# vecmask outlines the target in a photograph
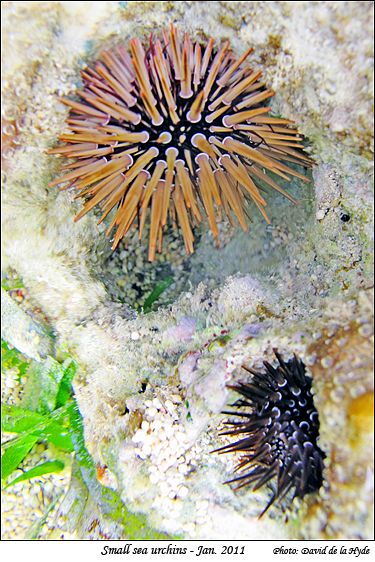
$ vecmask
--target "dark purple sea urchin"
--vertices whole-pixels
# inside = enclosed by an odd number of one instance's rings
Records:
[[[181,229],[187,253],[193,253],[193,228],[206,217],[215,240],[219,235],[217,223],[225,215],[232,224],[234,215],[243,229],[247,230],[248,203],[252,201],[267,221],[266,202],[260,192],[272,187],[294,202],[292,197],[275,182],[274,175],[290,181],[292,176],[309,181],[305,176],[284,162],[309,168],[314,162],[303,152],[302,137],[289,120],[271,116],[265,102],[275,94],[261,80],[261,72],[253,70],[246,61],[251,49],[236,60],[227,41],[216,49],[212,38],[204,45],[193,43],[187,33],[181,38],[172,24],[169,32],[163,31],[164,40],[151,38],[146,52],[138,39],[130,40],[130,55],[124,46],[101,52],[101,59],[92,67],[82,71],[83,89],[77,92],[82,101],[61,100],[70,107],[68,130],[58,138],[66,144],[48,151],[76,161],[65,166],[66,173],[48,185],[66,184],[64,188],[74,187],[85,203],[76,221],[97,205],[103,210],[99,223],[114,209],[106,235],[115,230],[112,248],[116,247],[132,226],[136,225],[141,239],[147,215],[150,208],[149,260],[154,261],[156,250],[161,251],[163,232],[168,220]]]
[[[275,352],[279,364],[276,368],[264,361],[265,371],[259,372],[244,366],[245,370],[253,375],[248,382],[241,382],[229,387],[243,397],[231,405],[237,410],[222,412],[241,418],[224,423],[231,427],[220,435],[242,436],[240,440],[218,449],[218,453],[242,453],[236,470],[240,475],[225,483],[235,483],[235,490],[251,484],[254,491],[275,478],[275,488],[271,498],[260,516],[264,514],[273,503],[286,497],[291,503],[295,497],[302,498],[307,494],[319,490],[323,481],[323,460],[325,456],[317,444],[319,433],[319,417],[314,405],[311,389],[311,379],[307,377],[304,364],[295,356],[285,364],[279,353]]]

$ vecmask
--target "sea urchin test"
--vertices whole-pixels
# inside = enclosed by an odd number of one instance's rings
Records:
[[[261,192],[271,188],[294,200],[277,182],[277,177],[289,181],[294,176],[306,182],[308,178],[295,167],[310,168],[314,162],[303,152],[302,137],[290,120],[271,116],[266,101],[274,95],[261,79],[261,71],[253,70],[246,61],[252,49],[236,59],[227,41],[216,48],[212,37],[205,45],[193,42],[186,32],[182,37],[171,24],[170,31],[163,31],[163,41],[152,37],[146,50],[138,38],[131,39],[129,51],[123,45],[104,52],[96,63],[82,71],[83,89],[77,92],[81,101],[61,99],[71,109],[67,120],[68,130],[58,137],[65,144],[48,151],[75,161],[64,167],[65,174],[48,184],[76,189],[76,197],[84,199],[84,205],[76,220],[98,205],[101,209],[100,223],[110,214],[107,235],[113,236],[112,249],[116,247],[132,228],[138,229],[140,240],[149,213],[149,260],[153,262],[157,251],[162,252],[163,232],[168,222],[181,231],[187,254],[194,251],[194,227],[206,219],[215,239],[219,237],[218,222],[225,216],[232,223],[237,220],[242,229],[248,230],[248,217],[255,206],[267,222],[266,201]]]
[[[279,365],[274,367],[265,360],[265,370],[260,372],[244,366],[245,370],[252,374],[250,381],[240,382],[230,387],[242,397],[233,404],[236,410],[222,412],[238,418],[229,420],[224,424],[230,427],[220,435],[240,436],[240,440],[216,450],[220,453],[241,453],[239,463],[236,468],[238,475],[226,483],[234,483],[237,489],[251,485],[254,491],[271,481],[276,479],[274,492],[261,515],[263,515],[276,500],[280,501],[284,498],[291,503],[295,497],[302,498],[307,494],[317,491],[323,483],[323,460],[326,454],[318,447],[319,429],[319,417],[314,405],[311,389],[312,379],[307,376],[303,362],[295,356],[285,363],[279,353],[275,352]]]

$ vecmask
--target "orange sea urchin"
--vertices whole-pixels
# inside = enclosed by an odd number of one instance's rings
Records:
[[[232,223],[234,214],[243,230],[247,229],[247,205],[251,200],[269,223],[265,210],[266,202],[260,193],[267,185],[294,201],[274,180],[268,172],[289,181],[291,175],[308,182],[305,176],[284,162],[310,167],[314,163],[303,151],[302,138],[289,120],[270,116],[265,101],[274,95],[261,80],[261,72],[252,70],[246,62],[250,49],[236,60],[227,41],[216,50],[212,38],[203,46],[199,42],[193,43],[187,33],[181,39],[172,24],[169,32],[163,31],[164,41],[152,38],[146,53],[139,39],[130,40],[130,55],[124,46],[102,52],[100,61],[82,71],[83,89],[77,93],[83,101],[61,100],[71,108],[68,120],[69,131],[58,138],[66,144],[48,151],[77,161],[66,166],[67,173],[48,185],[68,184],[63,188],[74,187],[86,202],[76,221],[98,204],[103,212],[99,223],[115,208],[107,233],[116,228],[112,248],[116,247],[135,223],[141,239],[147,213],[150,208],[149,260],[154,261],[156,250],[161,251],[163,230],[168,220],[181,228],[187,253],[193,253],[193,228],[206,216],[214,238],[218,238],[218,222],[224,213]]]

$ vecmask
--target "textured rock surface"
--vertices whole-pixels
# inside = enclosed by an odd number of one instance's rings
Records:
[[[372,42],[373,7],[371,2],[54,2],[7,2],[3,4],[5,46],[3,72],[4,199],[3,242],[4,267],[15,270],[53,328],[57,341],[66,343],[82,368],[74,386],[84,419],[87,444],[96,462],[108,466],[128,508],[145,511],[154,527],[193,538],[371,538],[372,466],[369,451],[371,421],[372,211],[371,179],[372,127]],[[253,64],[263,69],[267,81],[277,92],[274,111],[297,121],[310,142],[311,153],[317,162],[309,189],[293,183],[290,191],[301,200],[297,208],[275,195],[270,202],[271,229],[255,217],[249,235],[225,229],[225,245],[217,251],[205,230],[188,267],[175,267],[176,285],[172,304],[147,315],[137,315],[126,296],[136,281],[132,271],[151,271],[134,240],[122,257],[124,264],[132,262],[129,254],[137,251],[137,260],[132,270],[110,259],[109,243],[92,215],[75,224],[71,221],[79,206],[70,193],[47,189],[48,182],[58,174],[59,162],[45,154],[63,128],[67,110],[58,102],[57,95],[73,93],[79,82],[79,69],[103,47],[135,36],[144,38],[170,21],[198,37],[229,38],[238,54],[253,45]],[[230,398],[225,383],[241,377],[240,364],[260,365],[263,358],[272,359],[272,347],[276,347],[286,356],[296,351],[309,367],[321,422],[321,447],[326,453],[326,484],[319,494],[308,498],[286,524],[278,509],[259,521],[256,517],[266,500],[267,491],[235,493],[224,484],[236,461],[209,453],[222,442],[217,433],[221,410]],[[123,304],[115,287],[119,276],[123,281]],[[183,264],[179,252],[171,248],[171,259]]]

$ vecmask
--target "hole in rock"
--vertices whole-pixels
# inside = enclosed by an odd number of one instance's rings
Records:
[[[207,224],[203,224],[194,230],[195,244],[195,252],[190,256],[186,255],[182,237],[169,226],[164,233],[162,254],[157,254],[155,262],[148,262],[148,230],[144,230],[144,239],[139,242],[137,231],[120,244],[118,249],[112,253],[108,253],[98,272],[98,276],[114,301],[124,303],[139,311],[149,312],[163,306],[173,303],[183,292],[192,291],[201,281],[212,289],[222,285],[228,276],[252,274],[258,278],[276,276],[281,272],[294,250],[300,246],[314,218],[313,196],[314,191],[311,172],[307,172],[307,176],[312,181],[308,184],[296,179],[286,183],[275,177],[280,186],[286,190],[299,202],[297,206],[278,193],[266,189],[267,213],[271,220],[271,225],[267,225],[254,205],[249,204],[249,228],[247,232],[242,231],[238,224],[232,227],[226,219],[219,223],[220,237],[220,246],[216,248],[214,240]]]

